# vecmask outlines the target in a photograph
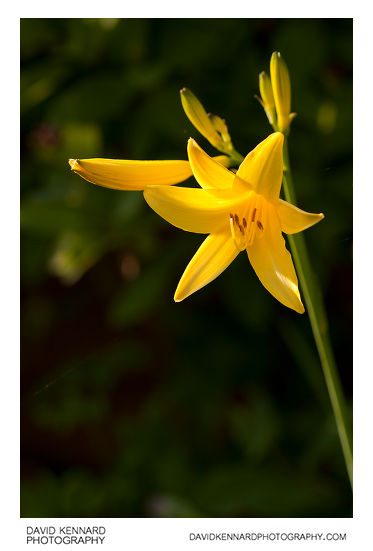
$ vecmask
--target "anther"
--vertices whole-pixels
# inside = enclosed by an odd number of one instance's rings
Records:
[[[243,227],[239,224],[240,233],[241,232],[244,236],[244,231]]]
[[[261,222],[259,221],[257,221],[257,225],[260,230],[263,230],[263,226]]]
[[[252,216],[252,222],[254,222],[255,218],[255,217],[257,210],[258,209],[254,208]]]
[[[243,225],[245,229],[247,226],[247,222],[245,218],[243,218]]]
[[[235,214],[234,218],[235,220],[235,222],[238,226],[239,224],[239,218],[237,214]]]

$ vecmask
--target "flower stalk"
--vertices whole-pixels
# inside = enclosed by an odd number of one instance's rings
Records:
[[[347,409],[344,395],[334,357],[329,335],[327,318],[319,287],[315,280],[303,235],[299,233],[295,235],[289,235],[288,238],[307,309],[316,345],[320,359],[330,399],[336,423],[338,433],[351,486],[353,482],[353,464],[351,428],[347,413]],[[283,189],[286,201],[292,204],[296,204],[296,199],[289,159],[287,138],[285,136],[283,152],[284,156]]]

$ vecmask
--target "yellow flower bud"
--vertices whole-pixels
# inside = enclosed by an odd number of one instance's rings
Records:
[[[216,129],[212,123],[206,111],[201,103],[193,93],[188,88],[184,88],[180,91],[182,106],[187,116],[191,122],[198,130],[212,145],[218,149],[221,149],[221,139]]]
[[[215,129],[219,134],[222,141],[224,145],[224,151],[228,153],[233,150],[233,147],[231,139],[225,120],[218,116],[213,114],[208,113],[208,116],[211,122]]]
[[[278,130],[284,132],[288,130],[290,125],[291,88],[289,74],[287,66],[284,60],[279,52],[274,52],[271,57],[270,66],[271,81],[272,85],[274,99],[277,115],[277,122]]]
[[[189,89],[184,88],[180,91],[182,104],[184,110],[188,118],[201,134],[217,149],[228,156],[229,167],[233,164],[240,164],[244,158],[236,151],[232,143],[225,120],[218,116],[210,113],[207,113],[200,101],[197,98]],[[226,164],[228,158],[225,158],[222,164]]]
[[[276,115],[275,104],[272,87],[271,81],[268,75],[263,71],[259,74],[259,88],[261,96],[261,103],[264,109],[268,119],[272,126],[276,121]]]

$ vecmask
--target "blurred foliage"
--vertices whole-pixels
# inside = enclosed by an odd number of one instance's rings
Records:
[[[186,159],[186,140],[191,135],[212,154],[213,150],[183,115],[178,90],[186,85],[197,94],[208,110],[225,118],[237,149],[244,155],[271,132],[265,116],[253,95],[258,92],[258,72],[268,69],[271,51],[280,50],[290,69],[293,92],[292,108],[298,115],[292,125],[290,148],[299,207],[326,214],[325,220],[305,233],[311,257],[324,293],[337,360],[347,396],[351,402],[352,328],[352,20],[290,19],[178,19],[22,19],[21,24],[21,118],[22,438],[21,516],[30,517],[225,516],[246,517],[336,517],[351,516],[351,494],[326,390],[307,318],[284,308],[261,286],[243,254],[217,280],[182,303],[172,302],[178,279],[203,237],[176,230],[149,210],[140,193],[112,191],[88,183],[69,171],[68,158],[101,157],[147,159]]]

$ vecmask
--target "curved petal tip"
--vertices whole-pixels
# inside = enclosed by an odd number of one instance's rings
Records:
[[[70,166],[72,170],[76,170],[78,167],[79,163],[78,159],[69,159],[69,161],[68,161]]]

